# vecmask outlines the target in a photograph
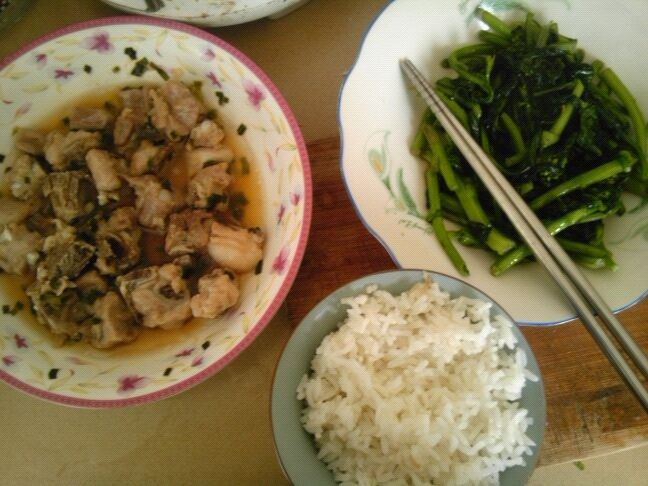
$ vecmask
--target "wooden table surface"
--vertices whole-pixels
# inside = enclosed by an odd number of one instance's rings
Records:
[[[538,360],[544,379],[547,403],[547,429],[539,464],[547,465],[605,453],[648,441],[648,417],[579,321],[547,328],[526,327],[522,329]],[[313,176],[314,199],[313,220],[309,243],[300,272],[288,298],[288,311],[291,324],[295,327],[309,310],[327,294],[344,284],[367,274],[396,267],[382,246],[362,225],[350,202],[339,171],[339,145],[337,137],[308,144]],[[648,350],[648,299],[620,314],[622,322],[643,348]]]

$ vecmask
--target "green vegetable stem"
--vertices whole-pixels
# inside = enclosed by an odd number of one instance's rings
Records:
[[[590,268],[613,270],[617,268],[613,256],[603,245],[604,221],[611,214],[622,215],[625,210],[621,197],[623,191],[629,191],[648,201],[648,126],[634,96],[616,73],[599,60],[588,62],[576,39],[562,34],[555,22],[541,24],[530,12],[523,22],[505,22],[483,8],[476,8],[476,17],[487,27],[478,34],[479,42],[456,48],[441,64],[454,72],[436,81],[435,90],[454,115],[477,141],[492,161],[547,226],[552,236],[561,233],[558,241],[576,262]],[[426,162],[425,179],[430,210],[427,217],[439,242],[457,270],[464,275],[469,271],[452,242],[486,250],[495,258],[490,271],[497,276],[531,255],[502,210],[484,189],[475,173],[428,108],[411,142],[411,152]],[[448,232],[443,225],[444,218],[460,226],[456,231]]]

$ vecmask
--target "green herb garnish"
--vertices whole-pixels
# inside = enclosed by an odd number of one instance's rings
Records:
[[[212,209],[218,205],[218,204],[223,203],[227,201],[227,196],[223,194],[219,194],[215,193],[209,196],[207,200],[207,209]]]
[[[241,170],[242,175],[246,175],[250,173],[250,165],[248,160],[245,156],[240,158]]]
[[[135,76],[140,77],[147,71],[149,67],[149,63],[148,59],[145,57],[138,60],[135,64],[135,65],[131,71],[131,75]]]
[[[234,217],[238,220],[242,220],[244,213],[244,208],[249,202],[244,193],[240,192],[235,192],[230,195],[228,207]]]
[[[155,70],[162,79],[166,81],[170,78],[167,72],[154,62],[150,62],[149,64],[151,68]]]
[[[87,65],[84,65],[83,69],[85,73],[90,74],[92,72],[92,68],[91,66],[86,64]]]
[[[80,301],[86,304],[91,305],[99,298],[105,295],[105,293],[98,289],[91,289],[89,290],[80,292]]]
[[[242,136],[245,132],[246,132],[247,128],[245,124],[240,124],[238,128],[237,129],[237,134]]]
[[[3,314],[8,314],[14,316],[19,312],[24,309],[24,305],[21,301],[17,301],[15,305],[13,307],[9,305],[6,304],[2,306],[2,310]]]
[[[137,53],[135,49],[131,47],[126,47],[124,50],[124,54],[126,54],[130,59],[135,60],[137,59]]]
[[[648,127],[635,99],[615,73],[600,61],[586,62],[584,52],[577,47],[577,41],[560,33],[555,23],[540,24],[530,12],[522,23],[506,23],[478,7],[474,13],[489,28],[479,33],[480,42],[455,49],[441,64],[456,74],[436,80],[435,90],[450,110],[542,220],[551,234],[560,234],[559,242],[577,262],[592,268],[616,269],[616,265],[601,236],[602,220],[609,215],[621,215],[625,209],[620,195],[626,190],[645,195],[648,187]],[[427,164],[425,172],[427,211],[418,207],[401,177],[393,191],[411,215],[427,220],[445,252],[459,272],[466,274],[468,270],[454,242],[483,248],[493,254],[492,275],[499,275],[517,264],[533,258],[532,253],[431,112],[427,109],[410,145],[410,150]],[[462,228],[456,232],[447,232],[443,219],[457,223]]]
[[[221,91],[216,91],[215,93],[216,95],[218,100],[218,104],[221,106],[229,102],[229,98]]]

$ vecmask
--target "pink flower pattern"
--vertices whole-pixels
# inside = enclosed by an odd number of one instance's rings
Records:
[[[192,367],[196,367],[202,365],[203,363],[203,357],[202,355],[195,357],[191,364]]]
[[[43,53],[36,53],[34,56],[34,61],[38,68],[39,69],[41,69],[46,66],[47,62],[47,55]]]
[[[14,119],[24,115],[29,112],[32,106],[32,102],[27,102],[23,104],[16,110],[15,114]]]
[[[25,348],[29,348],[26,337],[15,334],[14,337],[15,344],[18,349]]]
[[[145,377],[136,375],[127,375],[122,377],[118,381],[118,393],[127,393],[144,387],[149,383],[149,379]]]
[[[74,71],[65,69],[55,69],[54,74],[54,78],[57,79],[67,80],[68,79],[73,75],[74,75]]]
[[[266,152],[266,157],[268,166],[271,172],[275,172],[275,164],[274,159],[271,153],[267,151]]]
[[[100,53],[110,53],[114,51],[114,46],[111,42],[109,33],[105,31],[97,31],[94,35],[84,38],[81,43],[81,46],[85,48],[90,50],[94,50]]]
[[[216,56],[213,50],[209,47],[205,47],[202,53],[201,59],[204,61],[208,62],[214,59]]]
[[[7,355],[8,356],[3,356],[2,361],[5,365],[6,366],[8,367],[14,364],[18,361],[19,361],[19,358],[15,356]]]
[[[218,78],[214,72],[210,72],[206,74],[206,77],[210,80],[212,84],[220,88],[222,88],[222,85]]]
[[[301,195],[299,192],[295,191],[295,192],[290,193],[290,200],[293,205],[293,206],[297,206],[299,203],[301,199]]]
[[[261,102],[265,99],[266,95],[261,86],[256,84],[249,80],[245,79],[243,81],[243,85],[248,97],[249,102],[254,106],[256,110],[260,109]]]
[[[279,253],[275,258],[272,265],[272,271],[280,275],[284,273],[288,260],[289,252],[289,248],[286,246],[284,246]]]
[[[179,358],[182,357],[186,357],[191,355],[195,349],[196,348],[186,348],[175,355],[175,357]]]
[[[66,359],[70,362],[74,364],[79,365],[81,366],[90,364],[90,363],[76,356],[68,356]]]

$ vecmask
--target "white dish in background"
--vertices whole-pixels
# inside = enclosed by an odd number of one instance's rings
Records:
[[[407,213],[398,192],[398,172],[402,168],[404,181],[420,209],[424,207],[423,165],[409,152],[409,143],[418,125],[425,106],[402,75],[397,61],[408,56],[433,82],[449,72],[440,67],[441,61],[456,47],[475,41],[480,25],[470,14],[480,2],[473,0],[396,0],[387,5],[369,28],[355,63],[345,81],[340,96],[339,119],[342,142],[341,169],[346,186],[358,214],[367,228],[385,247],[397,264],[403,268],[422,268],[459,276],[425,222]],[[525,3],[541,21],[556,20],[561,32],[576,39],[589,56],[606,62],[620,75],[637,99],[644,113],[648,114],[648,84],[645,80],[645,63],[637,60],[648,60],[645,49],[645,33],[648,29],[648,4],[643,0],[627,0],[612,3],[606,0],[545,0]],[[573,319],[576,315],[559,290],[537,263],[520,265],[500,277],[494,277],[489,273],[490,257],[486,252],[457,245],[470,270],[468,282],[484,290],[509,311],[516,321],[523,324],[540,325],[556,324]],[[647,296],[648,280],[645,275],[648,258],[648,206],[641,211],[606,219],[606,244],[613,252],[620,269],[616,272],[583,270],[612,309],[621,310]],[[523,18],[524,13],[514,7],[518,2],[491,0],[481,2],[482,6],[505,18]],[[638,199],[628,196],[628,208],[636,206]]]
[[[192,1],[184,0],[102,0],[104,3],[127,12],[148,15],[177,20],[207,27],[220,27],[240,24],[268,17],[276,18],[286,14],[306,3],[309,0],[196,0]]]
[[[136,60],[129,57],[127,48],[134,49],[138,59],[145,57],[172,77],[189,84],[198,82],[205,104],[216,111],[228,138],[238,146],[238,155],[247,157],[258,183],[253,185],[260,192],[259,219],[266,235],[261,273],[247,276],[242,284],[239,303],[217,319],[192,322],[176,331],[154,331],[132,343],[108,350],[98,350],[85,343],[70,343],[58,348],[50,334],[28,311],[26,295],[19,289],[0,288],[0,306],[13,306],[18,298],[26,308],[15,315],[3,314],[0,326],[0,379],[19,389],[44,399],[69,405],[91,407],[114,407],[140,404],[171,396],[203,381],[227,365],[257,337],[278,310],[293,282],[302,259],[309,231],[312,201],[310,168],[304,142],[291,110],[271,80],[245,55],[218,38],[197,28],[165,20],[130,16],[101,19],[70,26],[44,36],[0,62],[0,154],[8,154],[2,169],[10,163],[14,128],[35,126],[71,107],[80,97],[107,94],[126,86],[163,83],[163,79],[153,69],[138,77],[131,74]],[[242,124],[247,127],[243,136],[237,134]],[[218,94],[229,100],[219,105]]]

